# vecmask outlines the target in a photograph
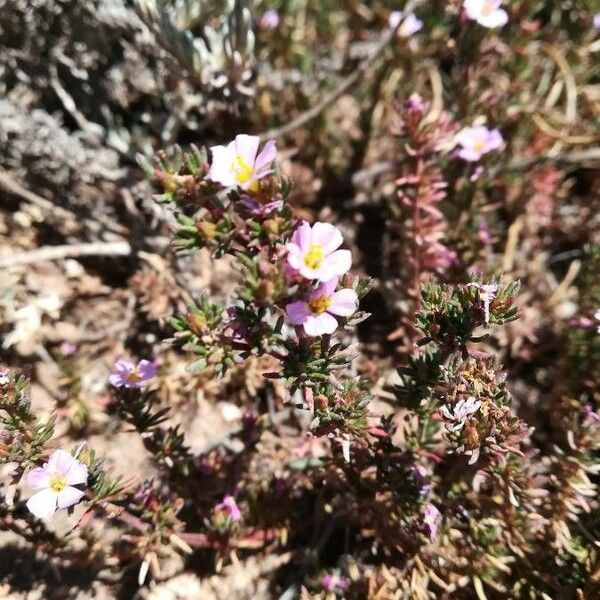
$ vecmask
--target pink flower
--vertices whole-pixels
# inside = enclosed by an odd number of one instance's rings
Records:
[[[501,8],[502,0],[465,0],[464,5],[466,16],[470,19],[475,21],[484,27],[489,28],[496,28],[505,25],[508,21],[508,15],[506,11]]]
[[[596,412],[594,411],[592,406],[590,404],[586,404],[584,407],[584,412],[586,419],[584,419],[588,422],[596,422],[596,423],[600,422],[600,415]]]
[[[115,387],[136,388],[141,388],[143,384],[156,375],[156,367],[153,362],[146,360],[140,360],[136,366],[131,362],[124,359],[118,359],[115,364],[112,372],[109,378],[109,382]]]
[[[57,508],[65,509],[79,502],[84,495],[83,491],[73,486],[87,483],[88,471],[86,466],[78,461],[70,454],[63,450],[56,450],[50,457],[47,463],[30,471],[27,477],[27,484],[40,490],[30,497],[26,504],[27,508],[38,518],[44,518],[53,515]]]
[[[347,288],[335,291],[339,279],[336,277],[321,284],[310,294],[307,302],[302,300],[293,302],[287,305],[286,312],[289,319],[294,325],[302,325],[306,334],[314,337],[333,333],[337,328],[338,322],[334,315],[347,317],[352,315],[357,310],[358,298],[354,290]]]
[[[334,573],[335,574],[327,574],[323,576],[321,580],[321,584],[326,591],[335,593],[336,589],[343,590],[347,589],[347,582],[344,578],[339,575]]]
[[[71,356],[75,354],[77,350],[77,345],[66,341],[61,344],[59,349],[60,349],[61,354],[65,357],[67,357]]]
[[[475,126],[464,129],[456,135],[455,140],[457,144],[461,146],[458,152],[458,156],[464,160],[470,162],[475,162],[481,159],[482,156],[501,147],[503,143],[503,137],[497,129],[491,130],[484,126]]]
[[[328,281],[337,276],[341,276],[351,268],[351,252],[347,250],[337,250],[343,242],[341,232],[334,226],[326,223],[318,222],[311,227],[308,222],[303,221],[293,234],[291,240],[287,245],[287,261],[290,267],[298,272],[303,278],[313,280]]]
[[[244,190],[257,191],[259,186],[258,181],[272,172],[271,165],[276,157],[275,141],[271,140],[267,142],[260,153],[258,153],[259,137],[242,134],[238,134],[235,139],[226,146],[220,145],[211,147],[212,161],[210,169],[207,175],[208,179],[218,183],[225,187],[237,186]]]
[[[580,316],[572,318],[569,322],[570,325],[578,329],[590,329],[594,327],[594,321],[587,317]]]
[[[437,535],[439,526],[441,522],[441,515],[437,507],[432,504],[427,504],[423,506],[422,523],[424,529],[431,539],[435,538]]]
[[[264,12],[259,18],[257,24],[260,29],[269,30],[275,29],[279,26],[280,20],[279,13],[275,10],[271,9]]]
[[[233,496],[229,495],[226,495],[221,503],[216,505],[216,510],[226,512],[231,520],[235,522],[241,520],[242,515],[240,510]]]
[[[245,195],[240,198],[239,203],[242,206],[254,216],[265,217],[274,212],[282,210],[283,205],[283,200],[281,199],[273,200],[263,204],[256,199],[246,195]]]

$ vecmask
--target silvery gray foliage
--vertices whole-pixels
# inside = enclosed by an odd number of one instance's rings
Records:
[[[228,0],[215,8],[215,3],[201,0],[177,0],[170,4],[164,0],[134,0],[138,14],[163,48],[187,73],[194,82],[206,93],[219,89],[226,96],[233,92],[253,96],[253,91],[248,86],[254,64],[255,37],[252,28],[252,16],[248,0]]]
[[[119,164],[118,155],[114,150],[102,147],[97,139],[84,132],[70,132],[63,124],[59,116],[50,114],[42,109],[25,110],[20,105],[3,98],[0,102],[0,152],[3,166],[12,170],[25,170],[46,188],[59,189],[64,196],[67,188],[73,190],[76,197],[79,185],[93,182],[116,170]]]

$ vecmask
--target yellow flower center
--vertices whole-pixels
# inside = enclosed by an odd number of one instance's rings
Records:
[[[251,179],[253,175],[253,169],[241,155],[236,155],[236,156],[232,164],[232,170],[234,171],[237,182],[241,185],[248,183]],[[252,191],[257,191],[259,187],[258,181],[255,180],[251,182],[248,188]]]
[[[141,377],[137,370],[135,368],[127,375],[126,380],[130,383],[137,383],[141,381]]]
[[[311,244],[305,256],[304,261],[306,266],[312,269],[318,268],[324,258],[325,253],[323,247],[317,244]]]
[[[326,311],[331,304],[333,300],[329,297],[325,296],[320,296],[315,298],[308,303],[310,309],[313,314],[321,314]]]
[[[54,492],[60,492],[67,486],[67,482],[65,477],[61,475],[53,475],[50,480],[50,487]]]
[[[473,144],[473,150],[478,153],[482,153],[485,148],[485,144],[483,140],[475,140]]]

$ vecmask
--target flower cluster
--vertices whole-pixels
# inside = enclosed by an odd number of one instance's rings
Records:
[[[287,245],[287,262],[293,278],[299,277],[306,281],[299,286],[303,289],[304,298],[290,303],[286,306],[286,313],[291,323],[297,326],[302,326],[307,336],[320,336],[333,333],[338,327],[336,316],[349,317],[356,311],[358,304],[358,296],[353,289],[343,288],[336,291],[340,277],[351,268],[351,254],[349,250],[338,249],[344,241],[340,232],[336,227],[325,223],[317,222],[312,227],[306,222],[302,222],[294,232],[290,241]],[[306,294],[306,286],[316,281],[317,285]]]

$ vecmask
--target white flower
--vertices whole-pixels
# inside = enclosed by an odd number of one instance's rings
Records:
[[[484,284],[473,282],[467,285],[477,288],[479,291],[479,300],[483,303],[484,307],[485,319],[485,323],[489,325],[490,319],[490,304],[494,299],[499,288],[498,284]]]
[[[470,19],[475,21],[484,27],[489,28],[496,28],[505,25],[508,21],[508,15],[506,11],[501,8],[502,0],[465,0],[464,5],[466,16]]]
[[[414,13],[408,13],[405,17],[403,11],[392,11],[389,16],[388,20],[388,24],[393,30],[402,20],[402,22],[397,32],[400,37],[406,38],[410,37],[422,29],[423,23],[420,19],[418,19]]]

